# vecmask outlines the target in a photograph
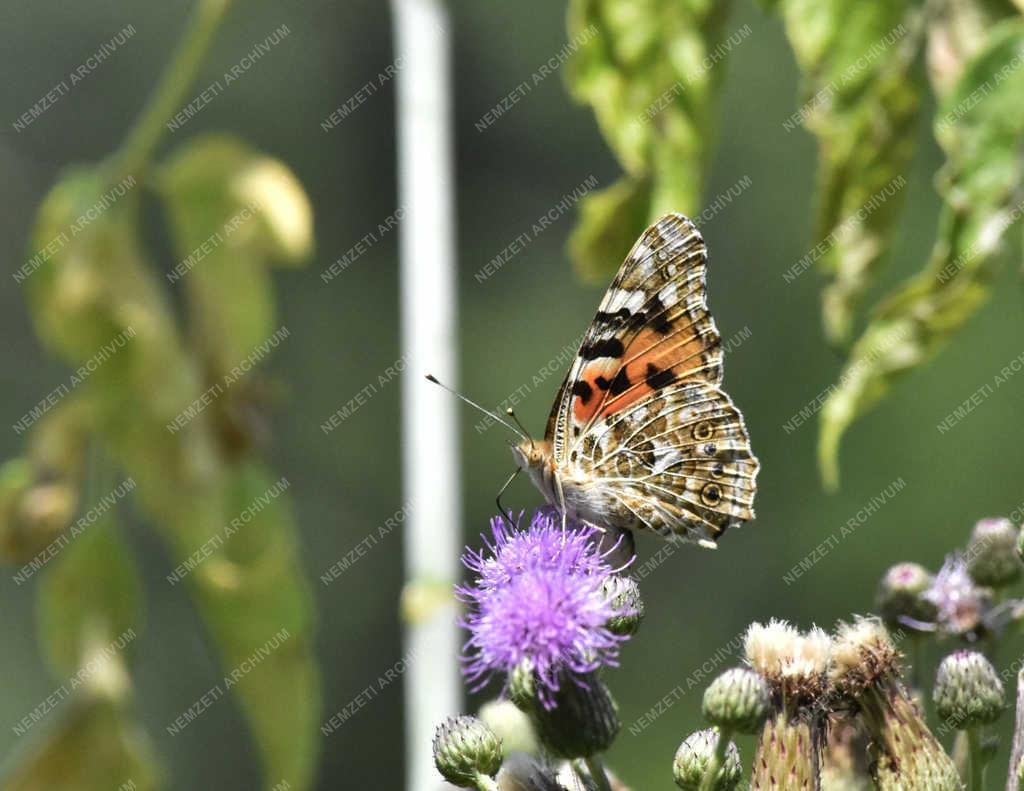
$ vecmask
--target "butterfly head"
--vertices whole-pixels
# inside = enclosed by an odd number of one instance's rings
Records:
[[[552,457],[550,441],[543,441],[526,439],[510,447],[517,465],[527,472],[533,482],[545,496],[548,502],[556,503],[555,490],[555,468]]]

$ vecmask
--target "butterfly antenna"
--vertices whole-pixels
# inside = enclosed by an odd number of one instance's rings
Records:
[[[426,379],[442,388],[458,398],[506,427],[518,435],[523,439],[532,442],[532,440],[525,432],[509,423],[493,412],[483,407],[462,394],[442,383],[435,377],[431,374],[426,374]]]
[[[515,423],[518,426],[525,438],[529,440],[531,448],[531,451],[534,450],[534,443],[533,439],[520,421],[512,408],[508,406],[506,413]]]

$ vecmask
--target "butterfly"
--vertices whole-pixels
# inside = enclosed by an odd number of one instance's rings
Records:
[[[648,530],[713,547],[728,528],[754,518],[753,506],[759,462],[753,455],[742,414],[722,389],[722,341],[706,305],[707,246],[694,224],[682,214],[669,213],[648,228],[634,244],[605,295],[552,406],[543,441],[526,438],[511,448],[519,469],[526,472],[548,502],[567,517],[579,518],[603,527]]]

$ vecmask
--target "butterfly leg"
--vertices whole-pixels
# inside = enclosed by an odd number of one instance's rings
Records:
[[[562,526],[563,542],[564,542],[567,529],[567,510],[565,500],[564,491],[562,487],[561,481],[557,474],[554,477],[555,490],[559,501],[559,508],[561,512],[562,520]]]
[[[499,491],[496,497],[496,503],[500,514],[507,522],[511,529],[515,528],[511,515],[503,506],[501,502],[501,497],[519,473],[522,468],[518,467],[509,477]]]

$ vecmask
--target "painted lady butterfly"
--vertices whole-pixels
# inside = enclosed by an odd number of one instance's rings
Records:
[[[751,450],[742,415],[722,389],[722,341],[706,305],[707,248],[698,230],[686,216],[674,213],[662,217],[638,239],[606,293],[554,403],[543,442],[526,439],[512,448],[516,461],[550,502],[563,513],[609,528],[644,528],[713,547],[724,530],[754,517],[753,502],[759,465]]]

